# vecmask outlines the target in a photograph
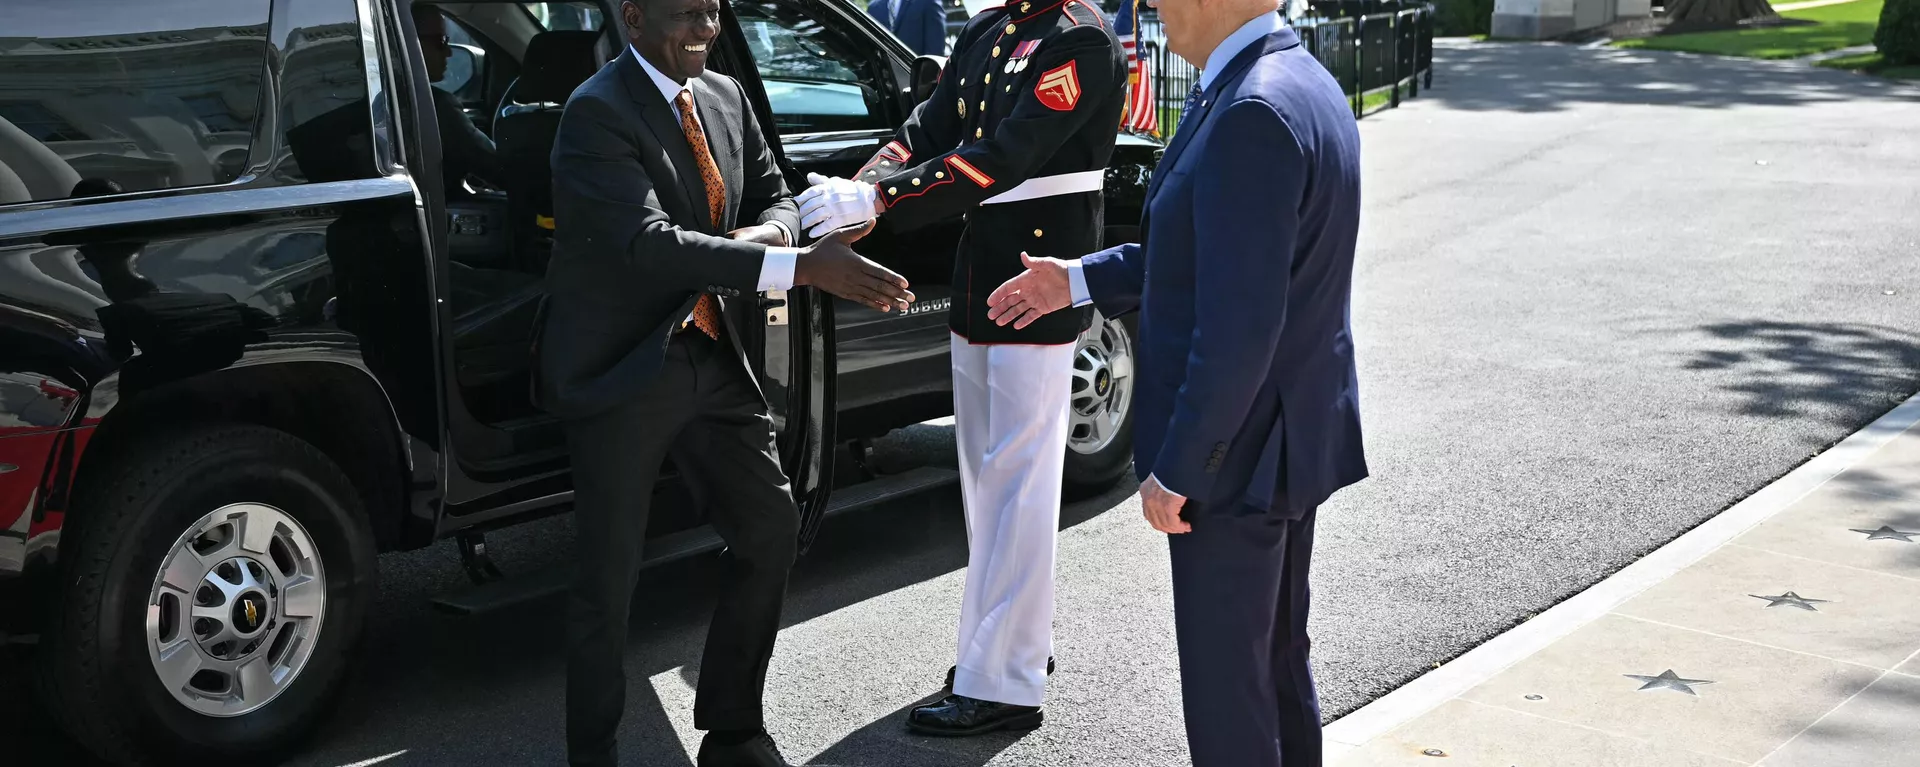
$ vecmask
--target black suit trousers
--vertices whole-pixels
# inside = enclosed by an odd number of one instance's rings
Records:
[[[1215,513],[1190,507],[1183,516],[1192,524],[1191,532],[1169,536],[1178,653],[1181,667],[1184,715],[1194,767],[1319,767],[1322,763],[1321,719],[1316,687],[1309,665],[1308,580],[1314,532],[1315,509],[1294,520],[1278,519],[1263,513]]]
[[[575,765],[615,765],[616,733],[624,711],[627,678],[623,666],[631,601],[641,563],[651,499],[664,459],[670,457],[697,496],[704,499],[714,526],[729,548],[702,662],[695,706],[695,726],[703,730],[761,728],[761,705],[768,665],[776,639],[789,571],[796,555],[798,514],[778,458],[772,421],[748,369],[726,338],[716,342],[693,330],[673,337],[661,373],[634,400],[602,415],[566,423],[575,480],[577,577],[570,599],[566,703],[569,759]]]

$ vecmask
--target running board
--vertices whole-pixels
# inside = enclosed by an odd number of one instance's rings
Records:
[[[430,603],[440,611],[456,615],[480,615],[537,600],[563,595],[572,582],[574,570],[570,565],[560,565],[542,570],[502,578],[433,598]],[[951,469],[922,467],[837,490],[833,494],[826,516],[830,517],[956,483],[959,475]],[[704,525],[650,541],[646,547],[646,566],[656,566],[719,550],[725,545],[710,526]]]

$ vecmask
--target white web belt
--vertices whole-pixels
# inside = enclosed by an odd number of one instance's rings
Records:
[[[1030,179],[1014,188],[986,200],[980,204],[1001,204],[1068,194],[1100,191],[1103,187],[1104,170],[1093,170]]]

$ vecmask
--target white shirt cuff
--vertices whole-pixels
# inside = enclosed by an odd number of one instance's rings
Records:
[[[1157,476],[1150,473],[1148,476],[1148,480],[1153,482],[1161,487],[1161,489],[1173,495],[1178,496],[1184,499],[1190,499],[1190,496],[1187,496],[1173,489],[1166,486],[1158,480]]]
[[[789,290],[793,287],[794,276],[797,259],[800,249],[788,247],[768,247],[764,256],[758,282],[758,291]]]
[[[1071,307],[1083,307],[1092,301],[1084,274],[1081,260],[1075,259],[1067,262],[1066,266],[1070,289]]]

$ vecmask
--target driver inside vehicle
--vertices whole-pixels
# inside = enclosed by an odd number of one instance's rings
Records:
[[[440,88],[431,88],[442,151],[444,180],[449,193],[457,193],[470,175],[496,188],[502,187],[504,171],[492,139],[475,126],[466,114],[457,96]],[[411,13],[430,81],[438,83],[445,79],[452,52],[444,15],[436,6],[417,3],[411,6]]]

